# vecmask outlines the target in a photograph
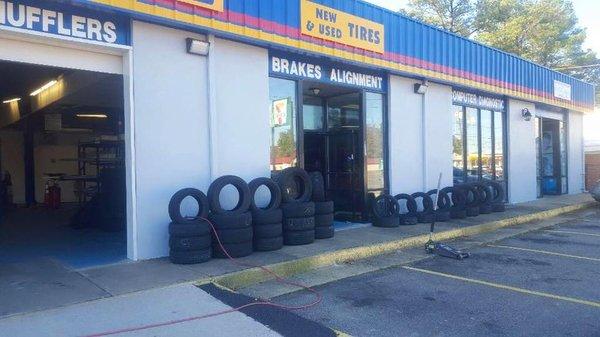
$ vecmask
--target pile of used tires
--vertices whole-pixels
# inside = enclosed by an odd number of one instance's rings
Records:
[[[169,203],[168,209],[170,217],[172,221],[169,225],[169,236],[170,259],[173,263],[180,264],[191,264],[204,262],[210,260],[212,256],[212,248],[211,227],[206,218],[208,215],[209,209],[207,197],[204,193],[196,189],[190,188],[186,188],[181,190],[174,194]],[[198,211],[196,215],[191,217],[184,217],[181,213],[181,204],[186,197],[191,197],[195,199],[198,205]]]
[[[479,215],[505,211],[505,194],[502,185],[495,181],[483,181],[472,183],[467,183],[441,189],[437,201],[437,209],[433,206],[438,193],[436,189],[425,192],[419,192],[411,194],[402,193],[394,196],[383,194],[375,198],[372,206],[373,226],[380,227],[396,227],[404,225],[415,225],[419,223],[444,222],[453,219],[463,219],[467,217],[474,217]]]
[[[299,168],[288,168],[278,173],[274,178],[256,178],[248,184],[240,177],[229,175],[218,178],[210,185],[207,195],[194,188],[183,189],[174,194],[169,204],[169,214],[172,221],[169,225],[169,236],[170,258],[173,263],[182,264],[201,263],[209,260],[213,257],[220,258],[249,256],[254,251],[272,251],[281,249],[283,245],[300,245],[309,244],[318,239],[325,239],[334,237],[333,217],[334,203],[325,197],[323,178],[320,173],[309,173]],[[229,184],[237,190],[238,198],[237,204],[232,209],[226,209],[221,203],[220,197],[223,190]],[[182,201],[191,196],[198,204],[197,214],[190,216],[183,216],[181,210]],[[256,193],[262,185],[269,190],[270,199],[266,206],[260,207],[256,201]]]
[[[278,185],[272,180],[268,178],[259,178],[252,180],[249,184],[250,192],[252,196],[251,209],[253,222],[254,236],[254,251],[274,251],[282,248],[283,244],[283,231],[282,227],[283,215],[280,207],[281,203],[281,191]],[[263,209],[256,204],[255,197],[256,193],[260,186],[268,187],[270,194],[270,201]]]
[[[600,181],[598,181],[592,188],[590,192],[592,196],[596,201],[600,202]]]

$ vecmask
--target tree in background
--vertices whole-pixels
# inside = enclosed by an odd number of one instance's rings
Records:
[[[597,103],[600,103],[600,67],[589,67],[600,62],[596,54],[590,50],[584,50],[583,45],[586,38],[586,31],[578,26],[578,21],[571,0],[410,0],[405,13],[428,23],[527,59],[597,85]]]

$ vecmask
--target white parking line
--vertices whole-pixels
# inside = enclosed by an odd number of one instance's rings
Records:
[[[588,233],[581,232],[575,231],[556,230],[555,230],[543,230],[547,232],[558,233],[571,234],[578,235],[591,236],[596,237],[600,237],[600,234]]]
[[[500,248],[517,250],[531,252],[544,254],[565,257],[579,259],[587,260],[591,261],[600,262],[600,258],[596,258],[580,256],[555,252],[533,249],[501,245],[494,245],[490,244],[486,246]]]

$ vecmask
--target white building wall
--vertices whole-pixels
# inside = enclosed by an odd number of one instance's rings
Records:
[[[452,136],[453,116],[451,112],[452,98],[452,87],[430,83],[425,99],[425,124],[423,120],[423,96],[414,93],[414,85],[418,80],[394,76],[390,76],[389,101],[389,162],[390,189],[392,194],[425,191],[436,187],[439,174],[443,174],[442,186],[452,186]],[[425,141],[427,174],[423,169],[423,124],[426,125],[426,139]]]
[[[508,102],[507,118],[508,122],[508,191],[510,203],[515,203],[533,200],[537,199],[537,188],[535,134],[535,125],[534,120],[526,121],[521,117],[521,109],[528,108],[533,114],[535,111],[535,104],[510,99]]]
[[[211,70],[215,75],[210,77],[214,80],[214,105],[216,131],[212,139],[213,178],[229,174],[237,175],[248,181],[258,177],[270,177],[270,138],[268,53],[265,49],[221,39],[215,39],[211,56],[212,60]],[[233,188],[223,191],[221,199],[225,207],[233,207],[237,202],[237,192]]]
[[[568,172],[569,194],[576,194],[584,192],[585,189],[584,184],[585,179],[584,178],[585,167],[584,160],[583,125],[583,114],[571,110],[568,114]]]
[[[133,238],[138,247],[135,258],[142,259],[168,255],[168,230],[169,218],[167,210],[168,203],[173,193],[182,188],[193,187],[206,191],[210,182],[209,172],[207,80],[207,61],[205,57],[186,53],[186,37],[203,38],[195,34],[134,21],[132,35],[133,39],[134,121],[135,137],[136,210],[137,220]]]

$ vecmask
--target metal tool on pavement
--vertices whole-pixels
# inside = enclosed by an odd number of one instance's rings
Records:
[[[436,218],[436,213],[438,209],[438,201],[439,199],[442,176],[441,172],[438,179],[436,199],[434,201],[434,205],[433,210],[434,214],[432,222],[430,228],[429,239],[425,246],[425,249],[428,253],[460,260],[470,257],[470,254],[457,249],[445,244],[438,242],[433,241],[433,236]]]

